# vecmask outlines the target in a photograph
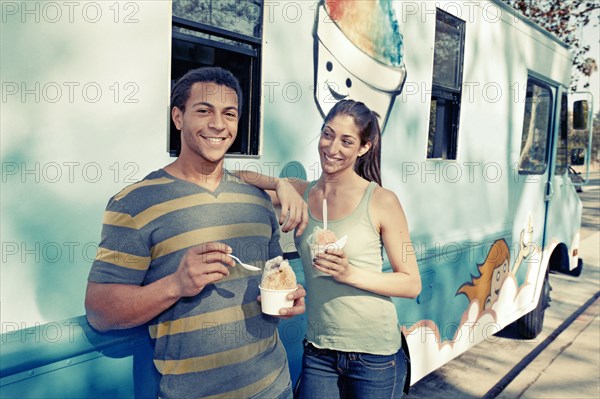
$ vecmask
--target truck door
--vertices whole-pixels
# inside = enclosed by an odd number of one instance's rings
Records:
[[[566,90],[561,88],[558,106],[560,110],[555,120],[557,128],[554,137],[555,144],[552,153],[552,162],[549,171],[546,196],[547,206],[546,227],[544,240],[546,248],[556,252],[555,256],[560,257],[561,267],[568,267],[573,249],[578,247],[581,212],[581,203],[569,176],[568,137],[569,132],[568,123],[568,100]],[[576,266],[576,257],[573,265]]]
[[[527,82],[520,150],[518,165],[517,183],[514,213],[513,247],[511,251],[514,255],[513,271],[520,287],[526,282],[535,286],[533,294],[521,303],[522,310],[531,309],[537,301],[543,280],[541,267],[544,263],[542,257],[546,234],[548,203],[552,197],[553,189],[550,177],[555,119],[556,100],[558,88],[539,78],[530,75]]]
[[[555,269],[578,276],[581,271],[582,265],[577,253],[580,238],[579,231],[581,223],[582,205],[576,189],[576,185],[586,184],[589,176],[589,155],[591,151],[593,128],[591,108],[587,104],[593,104],[593,98],[590,92],[582,92],[572,93],[567,97],[566,88],[560,88],[560,112],[556,119],[557,127],[555,137],[556,144],[554,150],[552,166],[549,177],[549,187],[545,237],[546,247],[552,250],[551,266]],[[580,165],[586,159],[586,172],[580,171],[581,177],[571,167],[571,162],[575,165]],[[569,106],[573,103],[572,130],[569,124]],[[583,159],[571,158],[571,150],[583,155]],[[569,145],[572,136],[577,148],[572,149]],[[581,140],[582,133],[587,139],[582,144]],[[583,145],[587,147],[587,153],[585,148],[579,148]]]

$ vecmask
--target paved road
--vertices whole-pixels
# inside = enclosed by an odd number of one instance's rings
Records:
[[[579,195],[583,202],[582,227],[581,238],[583,239],[600,230],[600,172],[595,172],[590,174],[590,180],[588,184],[582,188],[582,192]]]
[[[581,236],[580,257],[584,259],[584,270],[579,278],[560,274],[550,274],[552,305],[546,311],[543,331],[536,339],[527,341],[518,339],[512,324],[491,339],[481,343],[415,384],[407,398],[496,398],[600,398],[600,303],[598,296],[600,289],[600,173],[592,173],[590,184],[584,187],[580,195],[584,204]]]

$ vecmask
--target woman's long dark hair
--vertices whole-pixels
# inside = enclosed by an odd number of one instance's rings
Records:
[[[378,121],[379,115],[375,112],[370,110],[364,103],[352,100],[343,100],[336,103],[324,119],[323,128],[326,123],[338,115],[346,115],[352,117],[359,131],[361,143],[361,146],[370,141],[371,146],[367,152],[358,158],[355,164],[355,173],[369,181],[373,181],[382,186],[380,165],[381,153],[381,132]]]

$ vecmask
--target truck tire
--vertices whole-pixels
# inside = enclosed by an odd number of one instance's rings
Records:
[[[568,275],[576,277],[580,277],[583,267],[583,260],[580,258],[578,258],[578,263],[576,268],[569,270],[570,265],[569,252],[568,248],[564,244],[560,243],[553,251],[549,261],[549,267],[551,271],[556,271]]]
[[[546,273],[538,304],[534,309],[517,320],[518,333],[521,338],[528,339],[532,339],[538,336],[541,332],[543,328],[543,325],[545,310],[549,306],[550,298],[550,292],[551,288],[549,282],[549,275]]]
[[[578,263],[577,267],[567,272],[567,274],[571,276],[578,277],[580,276],[583,268],[583,260],[580,258],[578,258]]]

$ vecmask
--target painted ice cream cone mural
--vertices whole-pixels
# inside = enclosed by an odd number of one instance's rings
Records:
[[[336,102],[346,98],[361,101],[380,115],[382,130],[385,125],[396,96],[401,92],[406,76],[403,51],[403,40],[392,0],[371,0],[367,1],[345,0],[322,0],[319,5],[314,28],[315,54],[315,101],[322,115],[326,115]]]

